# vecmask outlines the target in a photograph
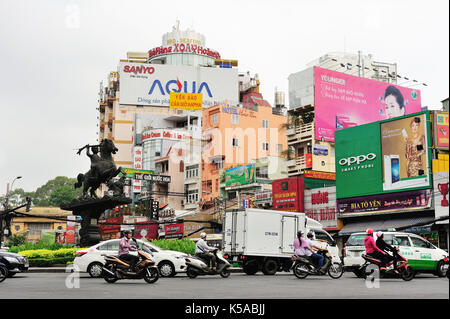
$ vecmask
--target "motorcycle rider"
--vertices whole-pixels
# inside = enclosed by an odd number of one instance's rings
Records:
[[[386,253],[378,248],[373,237],[373,229],[370,228],[366,230],[367,235],[364,239],[364,242],[366,250],[366,254],[377,259],[381,260],[380,270],[387,270],[386,265],[387,262]]]
[[[137,250],[136,246],[130,244],[130,242],[132,235],[131,231],[127,230],[124,233],[125,236],[120,240],[118,254],[120,259],[130,264],[128,271],[133,271],[136,263],[138,262],[139,258],[139,257],[128,253],[130,252],[128,251],[135,251]]]
[[[396,258],[395,257],[397,252],[395,248],[388,244],[384,241],[384,235],[380,230],[377,234],[376,246],[379,248],[384,252],[389,252],[389,251],[393,253],[393,256],[392,256],[388,254],[385,255],[388,260],[388,262],[393,261],[394,271],[396,273],[398,273],[397,268],[397,263],[395,262]]]
[[[207,265],[209,266],[211,260],[211,270],[215,271],[216,269],[216,256],[208,252],[213,251],[217,249],[218,248],[212,247],[207,245],[206,240],[206,236],[207,236],[205,232],[202,232],[200,236],[200,240],[197,241],[196,246],[195,255],[200,258],[206,261],[207,261]]]
[[[314,245],[313,245],[312,241],[313,235],[310,231],[307,236],[309,238],[304,238],[302,231],[297,231],[297,237],[294,241],[294,251],[295,255],[310,257],[317,262],[317,268],[320,273],[326,272],[322,269],[324,258],[322,255],[316,253],[313,249],[320,250],[326,250]]]

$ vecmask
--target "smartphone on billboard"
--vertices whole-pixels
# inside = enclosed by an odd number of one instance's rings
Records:
[[[396,183],[396,182],[400,181],[400,164],[399,157],[393,157],[392,155],[391,160],[391,167],[392,183]]]

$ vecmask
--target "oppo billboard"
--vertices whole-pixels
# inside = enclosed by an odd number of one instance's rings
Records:
[[[431,150],[430,135],[431,129],[429,112],[421,112],[399,118],[371,123],[335,132],[336,176],[337,195],[338,199],[431,188],[432,184],[430,173]]]
[[[238,69],[219,68],[172,65],[120,62],[119,66],[120,86],[120,104],[152,106],[170,106],[170,93],[191,93],[202,94],[203,99],[202,103],[204,107],[227,103],[230,105],[237,105],[239,101],[238,76]]]
[[[421,111],[421,96],[419,90],[402,87],[388,83],[350,75],[318,67],[314,67],[315,134],[316,139],[333,142],[335,138],[334,132],[338,130],[383,120],[419,112]]]

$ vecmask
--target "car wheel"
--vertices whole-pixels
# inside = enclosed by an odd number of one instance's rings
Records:
[[[164,262],[160,262],[158,266],[161,277],[172,277],[176,274],[174,265],[169,261],[162,261]]]
[[[103,265],[99,262],[95,262],[93,263],[92,263],[88,266],[87,271],[92,278],[97,278],[101,277]]]
[[[443,260],[440,260],[437,265],[436,270],[433,274],[439,277],[444,277],[446,276],[446,272],[447,270],[446,265]]]
[[[6,267],[0,266],[0,283],[6,279],[8,275],[8,269]]]
[[[269,260],[266,260],[263,266],[262,271],[264,274],[265,275],[273,275],[277,272],[278,268],[279,267],[277,262],[276,261],[272,259],[267,259]]]

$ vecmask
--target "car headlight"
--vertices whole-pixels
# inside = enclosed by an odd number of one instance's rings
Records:
[[[19,263],[19,260],[17,258],[13,257],[4,256],[6,257],[4,257],[8,262],[13,263]]]

